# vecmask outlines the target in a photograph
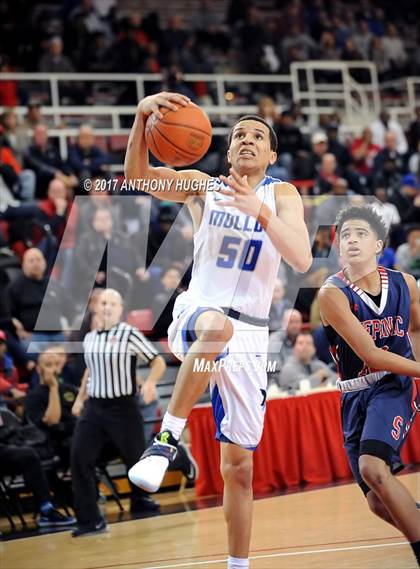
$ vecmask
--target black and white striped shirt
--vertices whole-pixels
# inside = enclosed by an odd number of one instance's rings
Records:
[[[88,385],[88,396],[94,398],[110,399],[135,394],[137,390],[136,381],[136,374],[137,358],[148,364],[158,355],[158,351],[137,329],[124,322],[120,322],[108,330],[95,330],[88,333],[84,340],[84,355],[89,374]]]

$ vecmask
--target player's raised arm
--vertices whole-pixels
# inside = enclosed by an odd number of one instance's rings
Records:
[[[162,167],[151,167],[149,163],[148,149],[145,138],[145,124],[150,114],[155,114],[158,118],[162,117],[159,107],[165,107],[171,110],[176,110],[180,106],[186,106],[190,102],[189,98],[181,94],[163,92],[147,97],[140,101],[129,137],[124,166],[124,171],[127,183],[142,190],[139,180],[154,179],[169,180],[208,179],[208,175],[197,170],[190,170],[176,171],[170,168]],[[192,194],[197,195],[198,192],[177,190],[175,184],[168,184],[164,192],[150,192],[153,196],[166,201],[184,202]]]
[[[318,299],[321,316],[324,325],[331,325],[340,337],[341,336],[363,362],[373,369],[412,377],[420,375],[420,363],[382,349],[378,348],[372,338],[361,323],[351,311],[347,297],[336,287],[332,286],[325,286],[320,289]]]
[[[413,351],[417,361],[420,362],[420,295],[415,278],[411,275],[403,273],[403,275],[407,283],[410,293],[410,315],[409,332]]]

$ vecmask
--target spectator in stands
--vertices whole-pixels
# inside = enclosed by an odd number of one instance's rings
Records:
[[[131,201],[124,199],[122,205],[118,202],[122,201],[113,199],[111,194],[105,191],[100,191],[101,184],[106,180],[103,176],[99,175],[92,178],[92,191],[80,202],[80,209],[78,223],[78,241],[80,241],[81,236],[86,232],[92,228],[93,217],[98,209],[109,209],[111,213],[113,222],[113,228],[116,230],[122,230],[123,228],[121,208]],[[138,199],[143,196],[137,196]]]
[[[40,104],[32,103],[27,106],[27,113],[24,122],[24,126],[29,130],[34,130],[35,126],[43,122],[43,118]]]
[[[293,392],[300,389],[302,380],[309,381],[309,388],[311,389],[329,384],[332,385],[336,378],[336,374],[323,362],[316,357],[316,353],[313,336],[308,332],[299,332],[294,341],[293,348],[293,353],[285,361],[280,373],[279,383],[282,389],[288,390]]]
[[[29,201],[33,199],[35,192],[35,185],[36,181],[34,172],[28,169],[23,170],[16,157],[13,151],[8,144],[3,133],[3,127],[0,125],[0,175],[7,189],[11,192],[16,199]]]
[[[420,218],[420,191],[418,191],[416,196],[415,196],[412,204],[406,211],[403,216],[402,221],[407,224],[417,223]]]
[[[38,68],[40,72],[49,73],[71,73],[75,72],[74,66],[70,59],[63,53],[63,42],[60,36],[53,36],[48,43],[48,52],[42,55],[39,61]]]
[[[135,37],[136,33],[135,29],[128,19],[124,18],[119,23],[119,32],[117,41],[112,45],[111,62],[111,68],[113,72],[122,73],[126,73],[141,72],[146,59],[147,54],[145,48],[139,44]]]
[[[392,201],[396,206],[403,221],[405,221],[406,212],[412,209],[414,202],[420,193],[420,183],[418,178],[412,174],[407,174],[402,179],[397,191],[392,192]]]
[[[410,151],[413,153],[419,152],[420,134],[420,106],[415,107],[415,119],[411,122],[409,126],[408,137]],[[413,170],[410,166],[410,171],[414,172],[419,171],[419,166],[417,162],[417,167]]]
[[[318,52],[318,47],[315,41],[304,31],[302,29],[300,24],[297,23],[292,25],[290,29],[286,30],[286,35],[281,42],[281,50],[282,58],[286,65],[290,65],[291,62],[296,61],[307,61],[313,58],[313,56]]]
[[[399,246],[396,252],[396,269],[411,274],[417,279],[420,279],[420,225],[414,225],[409,227],[407,233],[407,242]]]
[[[100,172],[107,172],[107,166],[110,162],[109,158],[95,143],[95,136],[93,128],[89,125],[85,124],[80,127],[77,143],[69,146],[69,164],[75,174],[82,182],[86,179],[91,179]]]
[[[33,342],[60,342],[64,340],[63,329],[63,322],[72,316],[73,309],[71,299],[67,297],[64,290],[54,279],[50,279],[45,273],[46,269],[46,261],[40,249],[32,248],[24,253],[22,266],[23,274],[14,279],[7,288],[8,303],[11,316],[17,318],[22,324],[26,338],[26,344]],[[43,317],[40,324],[43,328],[42,332],[34,331],[41,308],[43,306]]]
[[[324,31],[322,34],[319,47],[319,59],[330,61],[336,61],[340,59],[340,53],[338,49],[336,44],[336,40],[333,34],[329,31]]]
[[[275,284],[273,293],[273,297],[270,309],[269,316],[269,331],[271,332],[275,331],[279,329],[282,323],[283,317],[285,310],[290,309],[291,307],[290,301],[284,297],[285,293],[285,289],[283,281],[277,277]]]
[[[278,161],[287,171],[288,179],[293,178],[296,167],[296,163],[308,156],[305,146],[304,139],[300,129],[296,126],[294,118],[290,110],[286,110],[281,113],[278,121],[274,126],[278,141],[279,156]]]
[[[24,162],[26,167],[34,171],[36,175],[36,195],[37,199],[44,198],[47,191],[48,185],[52,179],[57,178],[61,180],[68,188],[74,188],[78,182],[77,178],[72,174],[68,165],[62,160],[58,150],[54,143],[49,139],[47,126],[39,122],[33,129],[33,141],[27,150],[24,156]]]
[[[333,153],[328,152],[322,156],[320,167],[315,183],[315,193],[322,194],[331,193],[334,184],[339,176],[339,171],[337,162],[336,158]]]
[[[4,139],[13,151],[20,164],[22,164],[23,155],[30,143],[29,134],[27,129],[24,125],[20,125],[17,114],[13,109],[9,109],[0,116],[0,123],[3,128]]]
[[[408,164],[408,168],[409,172],[410,172],[418,177],[420,177],[420,142],[419,140],[417,151],[413,153],[410,157]]]
[[[169,326],[172,321],[172,313],[175,301],[177,297],[183,290],[179,287],[182,276],[178,268],[174,266],[169,266],[167,269],[163,270],[160,281],[161,283],[161,291],[154,297],[152,305],[153,318],[156,322],[153,328],[153,336],[157,339],[167,337],[167,331]]]
[[[328,138],[325,132],[320,131],[315,133],[311,136],[311,150],[310,154],[296,165],[296,176],[300,179],[315,179],[321,166],[322,157],[327,153],[328,147]]]
[[[326,196],[326,199],[321,202],[317,208],[315,214],[316,225],[331,225],[333,224],[337,214],[348,202],[350,196],[354,193],[349,189],[347,179],[335,176],[330,176],[331,189]]]
[[[20,399],[24,399],[29,385],[25,383],[19,383],[19,377],[18,372],[14,364],[13,360],[7,352],[7,338],[4,331],[0,329],[0,394],[7,400],[7,398]]]
[[[370,48],[373,36],[370,30],[368,21],[364,18],[357,19],[357,26],[355,31],[352,37],[357,50],[359,51],[362,57],[360,58],[363,59],[368,60],[370,55]]]
[[[372,172],[374,184],[378,180],[385,180],[388,187],[393,186],[398,179],[405,173],[405,161],[402,153],[398,151],[397,137],[394,131],[389,130],[385,134],[384,140],[385,144],[384,148],[378,153],[374,160],[373,172]]]
[[[407,55],[402,40],[398,35],[397,28],[394,23],[388,23],[386,34],[382,40],[385,57],[389,61],[391,68],[391,76],[398,77],[403,73],[407,62]]]
[[[74,525],[75,521],[73,517],[63,515],[54,507],[47,479],[45,474],[39,457],[34,448],[27,446],[17,446],[8,443],[9,431],[0,420],[0,475],[23,475],[26,486],[33,494],[36,504],[36,508],[39,515],[37,522],[38,527],[43,528],[56,528]]]
[[[389,112],[385,109],[383,109],[380,114],[379,118],[372,122],[370,126],[372,133],[372,142],[381,148],[386,147],[386,134],[389,130],[394,133],[395,139],[396,150],[399,154],[404,155],[408,149],[407,141],[403,130],[400,124],[395,120],[391,118]]]
[[[268,359],[276,362],[275,371],[269,374],[269,382],[280,385],[280,373],[285,361],[288,356],[292,354],[294,341],[302,328],[302,314],[297,310],[293,309],[289,309],[284,312],[281,328],[270,334],[269,340]]]
[[[77,220],[77,208],[75,204],[72,205],[69,193],[61,179],[55,178],[49,183],[47,197],[39,202],[15,207],[9,207],[0,217],[7,220],[12,224],[17,225],[24,223],[27,230],[26,237],[42,251],[47,261],[48,273],[53,268],[59,245],[63,237],[64,232],[67,226],[66,243],[63,242],[65,263],[68,263],[67,272],[71,270],[72,254],[75,242],[75,235]],[[62,279],[67,287],[67,282],[63,275]],[[72,216],[68,215],[72,209]],[[67,268],[62,267],[62,271]]]
[[[339,141],[338,133],[339,131],[339,124],[333,121],[329,121],[326,127],[326,131],[328,140],[328,152],[332,154],[336,157],[337,163],[343,171],[347,168],[351,161],[351,156],[347,147]]]
[[[326,203],[326,208],[322,211],[322,204],[316,213],[315,222],[317,229],[312,249],[313,263],[308,272],[301,276],[298,282],[299,288],[296,299],[295,306],[301,313],[309,316],[311,313],[311,307],[315,299],[318,290],[327,277],[337,272],[339,268],[339,263],[337,251],[333,245],[330,227],[334,222],[337,210],[339,211],[343,206],[343,201],[340,197],[334,196],[327,199]],[[341,179],[337,182],[340,184]],[[331,203],[330,207],[327,202]]]
[[[110,278],[123,278],[127,275],[126,279],[131,283],[137,268],[144,265],[144,261],[135,250],[131,243],[122,233],[115,229],[111,212],[108,208],[96,209],[92,223],[92,228],[82,235],[76,248],[75,259],[76,271],[82,279],[89,279],[93,277],[92,268],[99,266],[95,279],[95,286],[106,287],[107,277],[107,271]]]
[[[148,239],[147,260],[147,264],[150,264],[159,250],[160,262],[164,267],[170,265],[175,266],[184,274],[186,268],[190,263],[192,259],[192,240],[188,235],[184,236],[182,229],[177,226],[171,227],[176,218],[177,212],[176,208],[166,202],[159,203],[159,213],[156,221],[150,224]],[[171,241],[166,240],[169,230],[171,230]],[[161,245],[165,241],[165,246]]]
[[[29,392],[25,402],[25,413],[30,422],[47,433],[49,442],[54,453],[60,457],[64,467],[68,468],[70,464],[70,457],[71,439],[74,431],[76,420],[71,411],[79,390],[73,385],[60,380],[61,356],[53,348],[47,349],[39,355],[37,368],[41,382]]]
[[[369,127],[365,127],[362,132],[361,136],[354,139],[351,145],[351,153],[353,160],[353,166],[357,173],[366,177],[369,179],[373,169],[374,160],[381,148],[372,142],[372,132]]]
[[[389,229],[392,225],[398,225],[401,221],[400,215],[396,206],[392,203],[388,201],[387,191],[385,187],[377,186],[374,191],[375,195],[377,201],[373,202],[371,206],[384,220],[386,225]]]

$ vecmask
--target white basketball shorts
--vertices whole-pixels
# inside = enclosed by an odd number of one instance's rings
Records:
[[[267,373],[268,327],[255,326],[230,317],[234,329],[234,333],[224,352],[217,357],[215,362],[209,362],[210,367],[205,367],[206,361],[198,356],[193,366],[196,371],[211,369],[210,387],[213,411],[216,427],[216,439],[222,442],[230,442],[250,450],[255,450],[262,436],[266,405]],[[210,310],[224,311],[220,308],[184,304],[179,309],[175,306],[174,319],[168,330],[168,341],[171,351],[182,361],[190,346],[196,339],[194,328],[197,317],[203,312]]]

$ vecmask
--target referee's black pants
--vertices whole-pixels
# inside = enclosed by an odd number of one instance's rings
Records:
[[[72,443],[71,458],[71,465],[75,511],[79,525],[94,522],[101,516],[97,504],[97,496],[95,474],[95,464],[106,443],[111,439],[128,469],[138,461],[145,448],[143,422],[137,399],[133,396],[125,396],[120,398],[110,399],[100,399],[88,398],[81,416],[76,425]],[[142,490],[132,484],[132,501],[147,494]]]

